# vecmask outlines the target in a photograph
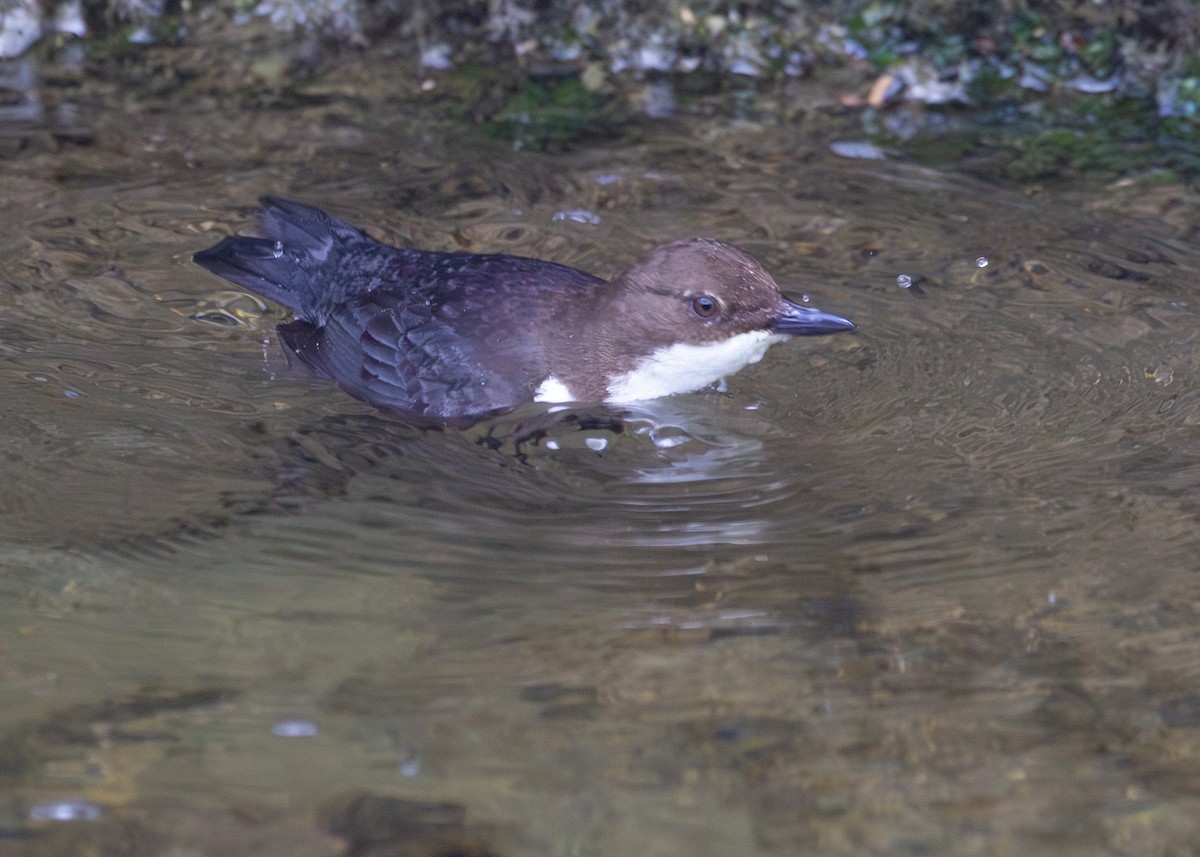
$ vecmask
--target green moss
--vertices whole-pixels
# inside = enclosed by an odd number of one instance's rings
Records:
[[[180,42],[186,29],[186,24],[182,18],[175,16],[165,16],[141,22],[126,23],[115,27],[102,36],[96,36],[83,42],[89,57],[97,61],[124,60],[141,56],[148,45],[172,45]],[[149,32],[149,39],[141,42],[133,37],[142,30]]]
[[[613,126],[614,118],[608,109],[611,98],[586,90],[577,76],[571,76],[549,81],[531,81],[520,91],[513,95],[498,113],[491,117],[485,126],[486,133],[493,138],[512,141],[514,148],[542,149],[565,145],[582,138],[607,133]]]
[[[144,49],[144,45],[134,43],[130,38],[141,25],[127,24],[110,32],[102,37],[95,37],[84,42],[89,58],[99,61],[121,60],[140,55]]]
[[[1014,73],[1004,74],[996,65],[986,64],[981,66],[973,78],[967,82],[965,89],[967,95],[973,103],[980,105],[994,105],[1000,103],[1019,100],[1024,94]]]
[[[1094,32],[1079,52],[1080,59],[1089,72],[1099,78],[1107,78],[1116,72],[1118,60],[1118,43],[1116,31],[1104,27]]]
[[[1190,76],[1176,79],[1162,83],[1164,107],[1170,118],[1180,125],[1200,120],[1200,76]]]
[[[846,28],[849,36],[865,49],[868,59],[879,68],[886,68],[899,60],[901,56],[900,49],[906,40],[906,33],[903,27],[905,17],[901,8],[896,3],[880,2],[870,2],[846,21]]]
[[[936,165],[941,164],[958,163],[976,147],[976,141],[965,134],[945,134],[941,135],[924,135],[913,140],[906,146],[908,153],[923,163]]]

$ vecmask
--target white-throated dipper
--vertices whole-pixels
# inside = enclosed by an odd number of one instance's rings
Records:
[[[703,237],[663,245],[610,282],[562,264],[509,255],[400,249],[380,243],[354,227],[315,208],[278,197],[261,197],[263,237],[230,237],[194,256],[195,262],[222,277],[293,310],[294,320],[277,328],[284,344],[301,362],[361,400],[381,408],[424,419],[462,421],[502,413],[527,402],[631,403],[700,389],[759,360],[770,345],[796,335],[828,334],[855,328],[850,320],[789,301],[755,259],[733,245]]]

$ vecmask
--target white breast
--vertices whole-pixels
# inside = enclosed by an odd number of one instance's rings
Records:
[[[535,392],[534,401],[550,403],[562,403],[576,401],[575,397],[564,383],[555,376],[550,375],[540,384]]]
[[[747,365],[758,362],[772,344],[786,340],[789,336],[767,331],[750,331],[719,342],[702,345],[679,343],[658,349],[629,372],[614,379],[609,383],[607,401],[613,403],[637,402],[697,390],[738,371]]]

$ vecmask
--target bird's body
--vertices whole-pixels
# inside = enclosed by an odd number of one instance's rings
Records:
[[[692,239],[664,246],[611,282],[557,263],[501,254],[446,253],[395,248],[378,242],[346,223],[307,205],[265,196],[262,238],[232,237],[195,256],[196,263],[293,311],[295,319],[278,328],[284,344],[301,362],[368,403],[411,416],[439,420],[471,419],[510,410],[528,401],[630,402],[699,389],[757,360],[771,344],[795,334],[836,332],[854,327],[849,321],[786,301],[771,278],[743,251],[713,239]]]

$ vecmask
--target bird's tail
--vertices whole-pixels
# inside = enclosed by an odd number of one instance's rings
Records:
[[[318,305],[321,296],[327,292],[330,278],[334,276],[343,247],[349,243],[363,240],[365,236],[356,228],[315,208],[278,197],[264,196],[259,199],[263,207],[262,227],[265,237],[228,237],[213,247],[196,253],[193,258],[197,264],[234,283],[292,309],[298,317],[320,323]]]

